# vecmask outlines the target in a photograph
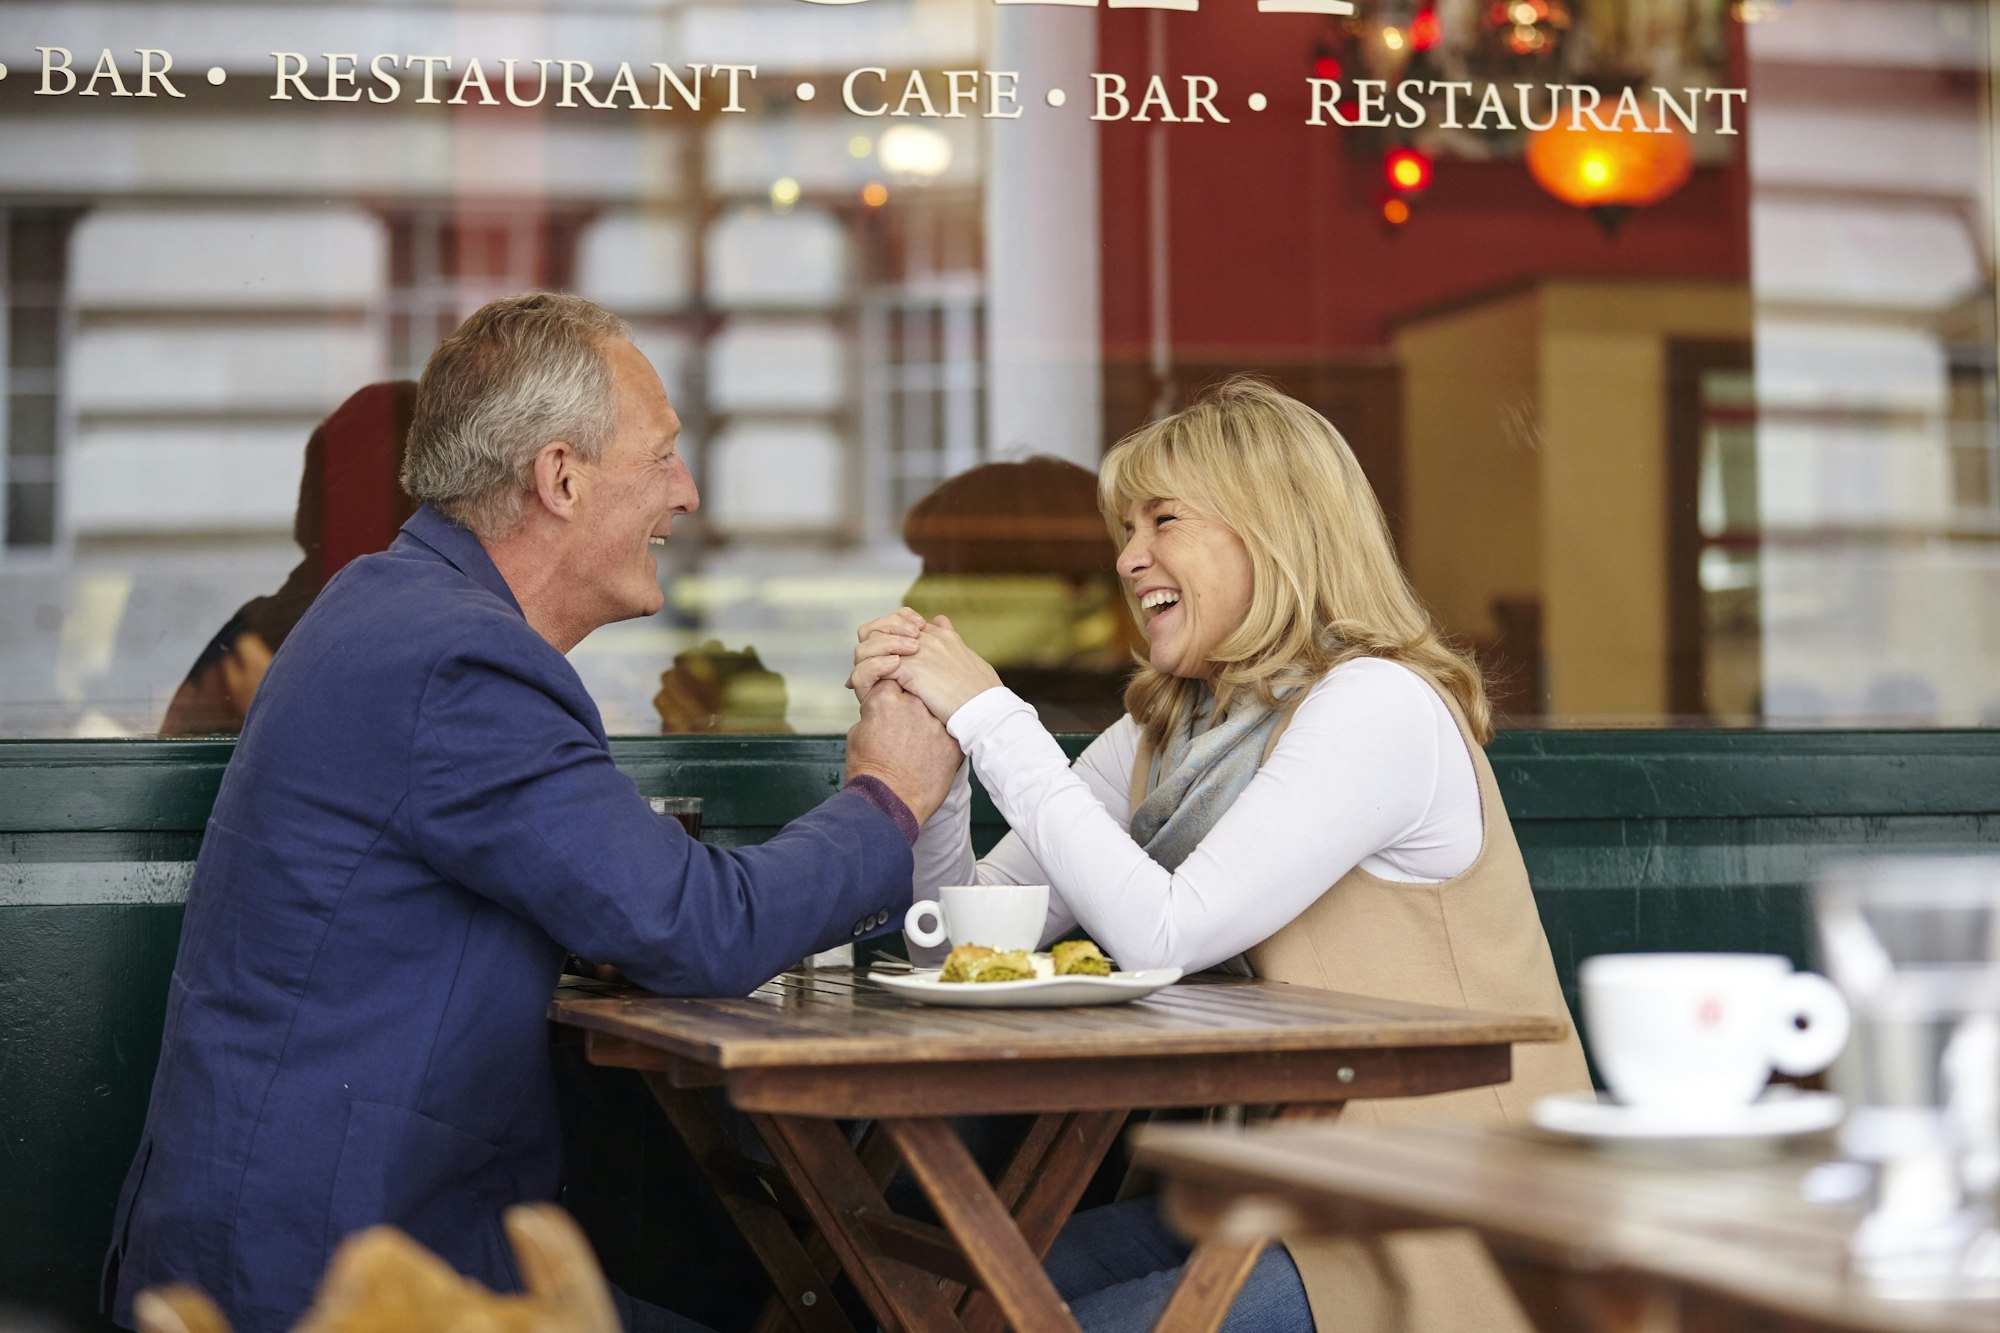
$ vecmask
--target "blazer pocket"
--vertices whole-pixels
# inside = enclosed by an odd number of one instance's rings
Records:
[[[485,1250],[473,1237],[498,1234],[492,1183],[482,1179],[482,1172],[499,1157],[501,1148],[432,1118],[402,1107],[353,1100],[334,1178],[328,1218],[327,1252],[349,1234],[377,1224],[394,1225],[463,1270],[468,1249]]]

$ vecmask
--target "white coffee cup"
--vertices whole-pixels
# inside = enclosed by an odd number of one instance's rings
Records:
[[[941,886],[936,900],[917,901],[906,914],[905,932],[911,942],[924,947],[935,947],[949,940],[956,945],[974,944],[1001,950],[1033,950],[1038,946],[1046,919],[1049,889],[1047,885],[995,885]],[[921,922],[924,916],[937,917],[937,925],[926,926]]]
[[[1595,956],[1584,961],[1579,970],[1586,1037],[1598,1069],[1619,1103],[1699,1111],[1749,1105],[1760,1096],[1774,1068],[1793,1077],[1817,1072],[1832,1063],[1849,1036],[1850,1016],[1841,992],[1817,973],[1794,972],[1788,959],[1777,955],[1727,954],[1630,954]]]

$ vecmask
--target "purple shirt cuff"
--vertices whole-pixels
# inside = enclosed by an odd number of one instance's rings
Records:
[[[919,825],[912,812],[887,784],[872,776],[862,775],[849,780],[842,790],[862,798],[889,817],[910,844],[914,845],[919,835]]]

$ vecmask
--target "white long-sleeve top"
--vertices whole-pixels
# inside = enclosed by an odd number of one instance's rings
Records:
[[[949,883],[1046,883],[1052,886],[1044,945],[1079,925],[1124,969],[1176,966],[1192,972],[1232,958],[1278,931],[1356,865],[1385,880],[1436,883],[1464,872],[1478,856],[1482,840],[1481,799],[1469,751],[1447,707],[1427,681],[1399,663],[1364,657],[1342,664],[1314,685],[1257,775],[1178,870],[1169,873],[1130,837],[1131,783],[1140,730],[1129,714],[1107,730],[1071,766],[1030,705],[1003,687],[987,690],[959,709],[947,723],[1012,831],[975,866],[970,843],[970,783],[963,768],[948,798],[924,825],[915,848],[915,886],[920,897]],[[939,953],[912,948],[913,960]]]

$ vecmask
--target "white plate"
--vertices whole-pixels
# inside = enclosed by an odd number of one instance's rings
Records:
[[[1122,1003],[1141,998],[1179,980],[1183,973],[1178,967],[1118,972],[1103,977],[1070,975],[989,983],[943,983],[938,970],[917,970],[906,975],[870,973],[870,979],[887,989],[926,1004],[955,1007],[1071,1007]]]
[[[1628,1106],[1585,1092],[1551,1095],[1537,1101],[1530,1116],[1534,1124],[1546,1131],[1583,1138],[1610,1140],[1716,1140],[1776,1138],[1825,1130],[1839,1123],[1845,1110],[1840,1098],[1832,1093],[1773,1088],[1753,1105],[1691,1111],[1687,1109]]]

